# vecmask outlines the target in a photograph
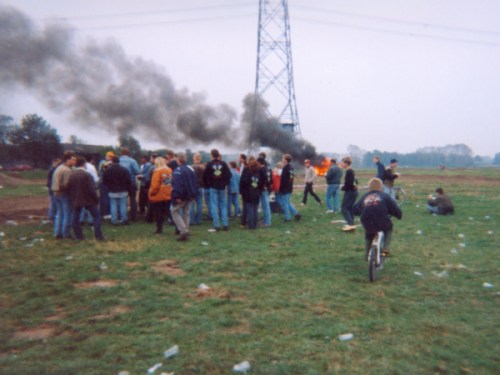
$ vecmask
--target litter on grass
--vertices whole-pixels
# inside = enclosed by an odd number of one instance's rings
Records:
[[[339,335],[338,338],[340,341],[348,341],[352,339],[353,339],[353,334],[351,333],[347,333],[345,334]]]
[[[202,246],[207,246],[210,244],[208,243],[209,242],[203,241],[201,243]]]
[[[241,372],[246,373],[250,368],[251,367],[249,362],[247,361],[243,361],[245,362],[242,362],[233,366],[233,371],[236,372]]]
[[[0,232],[0,237],[4,237],[5,235],[5,233],[4,232]]]
[[[422,231],[421,230],[417,230],[416,234],[421,235],[422,233]]]
[[[346,224],[346,221],[344,220],[333,220],[330,222],[334,224],[341,223]]]
[[[441,278],[447,278],[449,275],[450,274],[446,271],[436,272],[438,271],[433,271],[433,274],[438,277]]]
[[[164,352],[164,357],[166,358],[170,358],[175,356],[178,355],[179,351],[179,349],[178,345],[174,345],[174,346]]]
[[[485,288],[493,288],[493,285],[491,283],[485,282],[483,284],[484,289]]]
[[[148,369],[147,372],[149,374],[154,374],[162,365],[162,363],[158,363]]]
[[[472,221],[475,219],[473,217],[469,217],[469,220]]]
[[[201,290],[209,290],[210,288],[209,286],[203,283],[202,283],[198,285],[198,289]]]
[[[18,225],[17,221],[13,220],[7,220],[6,222],[6,226],[7,225],[17,226]]]
[[[284,233],[289,234],[291,234],[291,232],[292,231],[288,230]]]
[[[207,232],[214,233],[217,231],[215,228],[211,228],[207,230],[209,231]]]
[[[459,243],[459,246],[462,248],[466,248],[466,244],[464,243]]]
[[[458,252],[458,250],[454,248],[453,249],[452,248],[450,252],[453,254],[457,254]]]
[[[102,262],[99,267],[99,268],[101,271],[105,271],[109,268],[108,267],[105,262]]]
[[[128,371],[121,371],[117,374],[120,375],[130,375],[130,372]]]
[[[66,260],[68,261],[73,260],[74,257],[71,255],[69,255],[65,257],[65,261]]]
[[[460,238],[464,238],[465,237],[464,234],[460,233],[461,234],[458,234],[459,239]]]
[[[488,215],[486,215],[485,218],[486,220],[490,220],[488,219],[492,218]]]
[[[491,235],[493,234],[493,231],[489,230],[491,231],[488,231],[488,234]]]
[[[417,276],[423,276],[423,273],[416,271],[414,271],[414,274]]]

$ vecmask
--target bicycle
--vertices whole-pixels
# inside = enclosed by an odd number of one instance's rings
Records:
[[[394,186],[393,188],[395,195],[397,204],[401,207],[406,201],[407,199],[407,194],[404,189],[398,186]],[[369,187],[367,186],[361,186],[357,189],[360,193],[364,193],[369,191]]]
[[[385,258],[382,253],[383,246],[384,242],[384,231],[379,231],[375,236],[372,241],[372,243],[368,253],[369,273],[369,278],[370,282],[374,282],[376,278],[376,272],[382,270]]]

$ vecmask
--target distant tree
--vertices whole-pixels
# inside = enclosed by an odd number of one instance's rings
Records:
[[[10,135],[10,140],[12,144],[18,146],[24,158],[28,159],[34,167],[41,167],[45,168],[53,158],[59,155],[61,147],[60,142],[60,137],[54,129],[41,117],[35,114],[25,115],[21,122],[21,125],[14,128]]]
[[[119,141],[119,145],[121,148],[125,147],[129,149],[133,158],[138,160],[142,154],[141,146],[140,145],[139,141],[132,136],[128,135],[120,135],[118,141]]]
[[[85,141],[84,141],[80,138],[75,135],[70,135],[68,139],[68,142],[73,145],[78,145],[85,144]]]
[[[13,130],[14,130],[16,126],[12,117],[6,115],[0,114],[0,144],[5,144],[3,145],[10,143],[10,135]]]
[[[496,153],[494,156],[492,164],[495,165],[500,165],[500,153]]]

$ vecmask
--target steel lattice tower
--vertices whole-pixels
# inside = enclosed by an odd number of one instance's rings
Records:
[[[295,95],[291,46],[289,14],[287,0],[259,0],[259,14],[258,39],[255,95],[261,97],[269,103],[269,115],[277,117],[284,128],[293,132],[297,137],[301,137],[300,127]]]

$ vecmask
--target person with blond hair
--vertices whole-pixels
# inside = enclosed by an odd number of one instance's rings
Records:
[[[155,166],[151,181],[151,185],[149,189],[148,196],[151,211],[156,223],[156,229],[154,234],[163,234],[163,225],[166,217],[171,217],[170,208],[172,189],[172,173],[171,169],[167,167],[165,158],[157,157],[154,162]]]
[[[393,224],[391,220],[391,216],[395,217],[400,220],[402,217],[402,212],[400,208],[392,198],[387,193],[383,192],[383,182],[377,178],[372,178],[369,182],[369,191],[354,205],[353,209],[354,215],[361,215],[361,222],[365,230],[365,239],[366,259],[371,245],[376,234],[380,231],[384,231],[384,244],[382,254],[386,256],[390,255],[390,249],[392,234]]]

